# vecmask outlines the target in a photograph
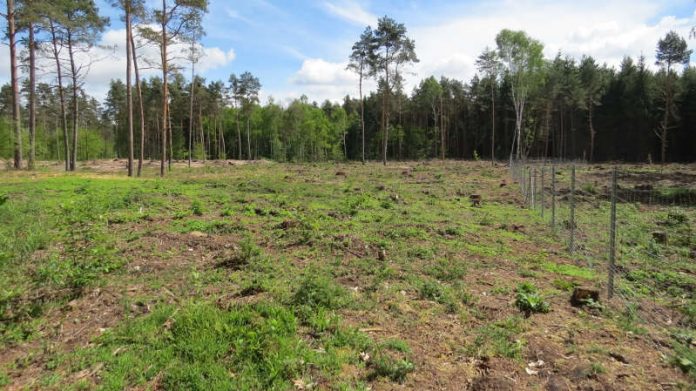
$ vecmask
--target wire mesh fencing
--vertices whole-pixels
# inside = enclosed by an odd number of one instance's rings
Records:
[[[577,266],[591,269],[602,276],[602,288],[609,299],[616,296],[627,301],[645,298],[672,305],[696,307],[694,283],[696,279],[696,236],[693,227],[696,222],[696,170],[688,172],[656,166],[605,166],[580,163],[513,161],[510,166],[510,174],[523,196],[527,208],[539,214],[549,226],[555,238],[562,243]]]

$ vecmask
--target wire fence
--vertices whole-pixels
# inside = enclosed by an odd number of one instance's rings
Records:
[[[682,271],[696,271],[693,266],[696,259],[696,239],[692,225],[696,224],[696,170],[689,172],[653,166],[638,167],[624,166],[609,167],[575,162],[568,163],[556,162],[511,161],[510,174],[524,197],[525,205],[547,222],[555,238],[563,243],[569,255],[579,267],[592,269],[594,273],[603,275],[601,288],[609,299],[617,296],[629,302],[647,297],[660,303],[694,302],[693,275]]]

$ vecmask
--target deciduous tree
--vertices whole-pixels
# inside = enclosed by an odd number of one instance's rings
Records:
[[[496,36],[497,54],[503,70],[510,79],[512,98],[515,114],[515,130],[510,157],[515,153],[518,160],[522,155],[522,142],[525,108],[530,91],[535,87],[540,75],[539,71],[543,63],[543,45],[538,41],[529,37],[525,32],[504,29]]]

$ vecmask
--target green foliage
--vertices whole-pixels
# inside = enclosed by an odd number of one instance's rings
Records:
[[[199,200],[194,200],[191,205],[191,213],[196,216],[202,216],[204,213],[204,209],[201,201]]]
[[[519,359],[523,348],[526,343],[517,336],[523,331],[523,319],[516,317],[510,317],[481,327],[476,332],[476,337],[471,345],[467,346],[467,353],[476,357],[501,357]]]
[[[591,269],[573,265],[567,264],[562,264],[551,262],[545,262],[541,265],[544,270],[558,274],[567,276],[580,278],[590,280],[597,278],[595,272]]]
[[[675,366],[681,369],[685,373],[689,374],[692,378],[696,380],[696,350],[693,349],[693,343],[695,339],[692,335],[676,335],[672,344],[673,350],[673,354],[670,358],[670,362]]]
[[[549,305],[539,293],[537,289],[533,284],[526,282],[519,284],[516,290],[517,294],[515,303],[519,310],[523,312],[528,316],[532,313],[546,313],[550,311]]]
[[[296,306],[302,319],[307,319],[311,314],[316,312],[321,309],[332,310],[338,309],[347,304],[347,294],[343,288],[335,283],[327,277],[319,274],[309,273],[304,277],[290,300],[290,304]]]
[[[101,337],[96,347],[77,352],[84,367],[95,361],[106,362],[105,370],[101,374],[102,381],[101,388],[107,390],[128,388],[144,384],[160,375],[163,386],[168,389],[206,390],[215,389],[287,389],[304,370],[304,366],[321,363],[321,356],[314,354],[297,336],[297,325],[293,313],[281,307],[263,304],[239,307],[228,311],[223,311],[205,303],[190,303],[177,310],[170,307],[162,307],[145,318],[137,319]],[[119,348],[124,352],[115,356],[112,352]]]

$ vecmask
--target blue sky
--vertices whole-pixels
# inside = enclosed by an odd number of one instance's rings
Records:
[[[231,73],[250,71],[259,77],[263,85],[262,98],[273,96],[282,102],[306,93],[312,100],[339,99],[346,94],[357,95],[357,78],[345,69],[351,46],[366,25],[375,23],[378,16],[387,15],[406,25],[410,36],[416,40],[416,50],[422,61],[409,69],[406,89],[411,90],[421,78],[431,75],[453,77],[467,80],[475,74],[474,58],[488,45],[493,45],[495,34],[502,28],[522,29],[545,44],[545,54],[552,58],[559,50],[576,58],[589,54],[610,65],[617,65],[625,54],[634,57],[644,54],[653,63],[655,44],[668,30],[675,30],[686,36],[696,21],[694,14],[696,3],[692,0],[616,0],[612,1],[516,0],[462,1],[448,0],[210,0],[209,13],[205,16],[204,24],[207,34],[202,41],[206,54],[199,65],[202,75],[209,80],[218,79],[226,81]],[[105,59],[94,65],[86,81],[88,90],[99,97],[103,96],[111,78],[122,77],[125,64],[122,42],[123,31],[119,13],[104,0],[97,0],[102,12],[111,17],[112,24],[105,33],[101,43],[117,49],[95,55]],[[7,72],[3,63],[0,67],[0,81]],[[689,40],[690,46],[696,46],[696,40]]]

